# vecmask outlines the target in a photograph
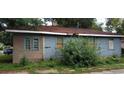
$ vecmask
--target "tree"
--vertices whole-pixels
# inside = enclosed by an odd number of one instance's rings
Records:
[[[122,20],[122,22],[120,26],[121,27],[119,27],[116,29],[119,34],[124,34],[124,20]]]
[[[94,20],[94,18],[47,18],[44,20],[49,21],[53,22],[56,21],[59,26],[69,27],[73,27],[84,28],[91,28]]]
[[[12,33],[2,32],[0,34],[0,42],[4,44],[5,45],[11,45],[12,47],[12,40],[13,34]]]
[[[93,24],[92,28],[99,31],[103,31],[103,28],[102,27],[103,23],[98,24],[94,23],[96,24]]]
[[[8,27],[21,26],[37,26],[42,25],[43,22],[42,21],[40,18],[0,18],[0,22],[6,23]],[[12,39],[13,35],[11,33],[1,32],[0,33],[0,42],[4,43],[6,45],[12,45]]]
[[[44,18],[44,21],[47,22],[51,22],[53,26],[54,21],[55,23],[56,21],[59,26],[70,27],[84,28],[90,28],[100,31],[102,31],[102,27],[103,23],[98,24],[96,19],[94,18]]]
[[[92,25],[92,29],[94,29],[99,31],[103,31],[102,25],[104,24],[102,23],[97,23],[97,20],[95,18],[94,21]]]
[[[20,26],[35,26],[42,25],[43,22],[42,19],[38,18],[1,18],[0,21],[5,23],[9,26],[7,27]]]
[[[64,26],[71,27],[87,28],[91,28],[92,27],[93,19],[94,18],[72,18],[68,19],[64,19],[63,21],[58,19],[55,20],[58,20],[58,24],[62,25],[61,24]]]
[[[122,18],[107,18],[106,27],[107,25],[106,30],[109,31],[114,31],[115,30],[119,33],[122,26],[123,20]]]

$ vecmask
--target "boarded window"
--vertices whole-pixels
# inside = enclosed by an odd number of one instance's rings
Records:
[[[94,37],[89,39],[91,40],[89,42],[91,46],[95,47],[96,45],[96,38]]]
[[[62,48],[63,46],[63,38],[61,37],[57,37],[57,41],[56,48]]]
[[[39,38],[38,37],[34,37],[33,40],[33,50],[39,50]]]
[[[114,49],[114,43],[113,39],[110,39],[109,42],[109,49]]]

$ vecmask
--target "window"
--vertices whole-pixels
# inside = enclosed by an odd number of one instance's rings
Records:
[[[57,47],[58,48],[62,48],[63,46],[63,38],[62,37],[58,37],[57,40],[56,48]]]
[[[33,50],[39,50],[39,41],[38,37],[34,37],[33,40]]]
[[[90,46],[91,44],[94,48],[96,45],[96,38],[94,37],[92,38],[90,38]]]
[[[31,48],[31,41],[30,37],[26,37],[25,40],[25,48],[26,50],[30,50]]]
[[[114,44],[113,39],[110,39],[109,42],[109,49],[114,49]]]
[[[26,36],[24,40],[24,46],[25,50],[30,50],[35,51],[39,50],[39,38],[38,37],[30,36],[26,37],[28,36]]]

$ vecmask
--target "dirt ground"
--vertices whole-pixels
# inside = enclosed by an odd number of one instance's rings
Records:
[[[85,73],[86,74],[124,74],[124,69],[120,69],[116,70],[112,70],[99,72],[95,72]],[[12,71],[0,71],[0,74],[32,74],[26,71],[18,71],[20,72]],[[57,75],[58,71],[56,70],[42,70],[44,71],[40,70],[35,71],[36,74],[43,74],[56,73]]]
[[[112,70],[99,72],[92,72],[89,74],[124,74],[124,69],[119,69],[117,70]]]

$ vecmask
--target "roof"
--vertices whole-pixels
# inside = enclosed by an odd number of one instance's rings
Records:
[[[20,33],[32,33],[43,34],[47,34],[62,35],[75,35],[73,34],[84,36],[103,36],[106,37],[104,36],[108,37],[106,36],[111,37],[124,37],[124,36],[113,33],[107,32],[98,31],[91,29],[76,28],[69,28],[65,27],[53,26],[44,26],[30,27],[32,26],[28,27],[23,27],[25,26],[21,27],[16,27],[10,28],[6,30],[7,32]]]

